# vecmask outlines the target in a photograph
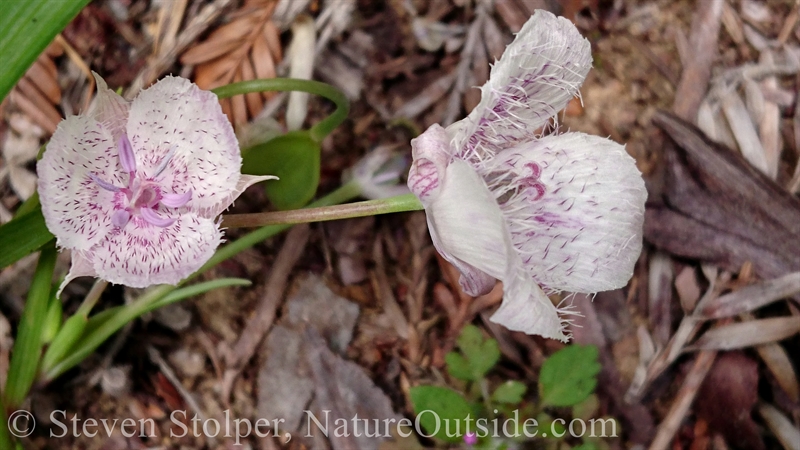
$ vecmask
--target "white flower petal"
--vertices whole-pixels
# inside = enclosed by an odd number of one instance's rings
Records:
[[[442,256],[457,267],[466,278],[460,283],[470,295],[478,295],[493,287],[492,278],[501,279],[506,273],[508,252],[510,245],[502,214],[492,194],[478,174],[465,161],[455,160],[446,169],[439,194],[426,209],[426,216],[434,245]]]
[[[640,173],[622,145],[607,139],[580,133],[567,133],[562,135],[550,136],[505,151],[481,168],[505,215],[512,241],[532,277],[547,288],[587,293],[619,288],[628,283],[642,246],[642,231],[646,190]]]
[[[512,269],[504,281],[504,298],[499,309],[490,317],[491,321],[502,325],[511,330],[538,335],[548,338],[557,339],[565,342],[569,339],[564,332],[564,323],[559,316],[558,311],[547,296],[525,270],[516,270]]]
[[[71,256],[71,263],[70,270],[57,291],[56,297],[59,298],[61,293],[66,285],[74,279],[76,278],[85,276],[96,277],[97,274],[89,257],[84,252],[78,251],[72,251]]]
[[[166,77],[151,87],[141,92],[131,105],[127,132],[137,158],[137,175],[145,178],[153,176],[166,156],[174,148],[174,152],[165,170],[158,179],[161,185],[175,193],[182,193],[192,189],[192,210],[200,212],[204,217],[211,217],[228,207],[234,197],[240,177],[241,157],[238,145],[232,126],[222,111],[217,98],[213,93],[201,90],[194,84],[184,78]]]
[[[155,284],[176,284],[201,267],[214,253],[222,238],[222,234],[217,223],[210,219],[204,218],[191,213],[187,213],[180,216],[176,222],[169,227],[161,228],[150,224],[140,217],[135,217],[122,229],[115,229],[107,238],[92,250],[92,258],[95,270],[99,277],[110,282],[138,288],[142,288]]]
[[[105,181],[116,186],[124,186],[116,142],[105,127],[89,116],[72,116],[61,122],[49,143],[41,160],[37,163],[38,185],[42,210],[48,229],[57,237],[59,246],[79,250],[87,250],[104,238],[112,227],[111,220],[114,193],[106,190],[92,180],[92,174]]]
[[[453,152],[450,143],[450,139],[445,129],[438,124],[434,124],[419,136],[411,141],[413,162],[410,169],[407,183],[409,188],[420,200],[427,207],[439,194],[443,175],[452,157]]]
[[[448,128],[460,157],[475,162],[491,156],[497,152],[532,138],[536,130],[557,114],[577,92],[591,67],[592,60],[590,44],[569,20],[538,9],[518,33],[513,43],[508,46],[501,58],[492,68],[489,81],[482,87],[481,101],[466,119],[456,123]]]
[[[96,87],[97,93],[93,104],[89,114],[102,124],[111,134],[113,138],[113,142],[117,142],[125,131],[130,103],[113,91],[109,89],[105,81],[96,73],[92,72],[96,82]]]

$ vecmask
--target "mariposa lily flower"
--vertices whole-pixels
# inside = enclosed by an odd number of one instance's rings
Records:
[[[101,78],[96,75],[98,93],[93,109],[87,114],[69,117],[60,123],[37,166],[39,195],[47,227],[56,236],[58,246],[72,250],[72,266],[64,284],[78,276],[93,276],[115,283],[140,288],[155,284],[175,284],[195,271],[212,256],[223,236],[216,219],[250,184],[273,177],[257,177],[240,174],[241,156],[233,128],[223,113],[214,94],[200,89],[188,80],[176,77],[164,78],[129,102],[110,90]]]
[[[555,307],[546,294],[564,290],[589,293],[623,287],[629,280],[642,246],[642,230],[646,192],[640,173],[623,146],[608,139],[574,132],[544,136],[536,134],[575,96],[591,66],[591,48],[571,22],[544,11],[536,11],[492,69],[489,81],[482,88],[481,103],[463,120],[445,128],[435,124],[412,142],[413,160],[407,184],[424,205],[432,241],[441,255],[461,271],[460,285],[470,295],[486,294],[499,279],[504,285],[504,302],[490,319],[510,329],[567,341],[564,314],[575,313],[568,307]]]

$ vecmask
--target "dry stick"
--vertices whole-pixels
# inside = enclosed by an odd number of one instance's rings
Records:
[[[710,0],[698,2],[698,9],[693,17],[689,42],[691,50],[689,61],[684,61],[685,65],[675,96],[673,111],[681,118],[694,123],[700,103],[705,96],[711,75],[711,67],[716,53],[718,37],[724,0]]]
[[[702,383],[713,364],[717,354],[717,351],[701,351],[698,355],[680,390],[665,419],[660,425],[655,438],[648,450],[664,450],[668,449],[674,436],[687,414]]]
[[[292,269],[299,259],[308,241],[310,232],[307,224],[294,226],[289,233],[275,261],[264,289],[265,294],[261,298],[252,317],[248,321],[239,339],[224,357],[224,362],[227,367],[223,376],[222,389],[222,398],[227,401],[234,381],[247,361],[253,356],[256,350],[274,321],[277,310],[287,285],[288,277]]]
[[[143,88],[151,83],[174,63],[180,53],[196,40],[197,37],[207,29],[210,24],[220,16],[224,9],[234,2],[231,0],[217,0],[207,6],[195,17],[192,20],[175,40],[175,45],[168,50],[161,52],[156,61],[149,65],[137,75],[125,95],[126,99],[131,99]]]

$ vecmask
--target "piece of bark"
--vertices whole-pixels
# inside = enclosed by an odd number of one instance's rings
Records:
[[[666,167],[664,192],[661,199],[651,199],[645,217],[645,238],[653,244],[675,255],[705,261],[736,272],[744,262],[751,261],[758,275],[764,278],[774,278],[800,269],[800,201],[774,182],[751,166],[737,153],[709,139],[694,126],[668,113],[658,111],[652,121],[672,139],[664,145]]]

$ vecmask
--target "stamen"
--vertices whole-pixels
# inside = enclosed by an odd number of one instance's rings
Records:
[[[164,228],[170,226],[177,220],[173,218],[163,218],[156,214],[155,210],[148,208],[140,208],[140,213],[143,219],[149,223],[156,226]]]
[[[168,207],[176,208],[181,207],[187,204],[190,200],[192,196],[192,191],[190,188],[188,191],[182,194],[164,194],[161,199],[161,204]]]
[[[131,216],[127,210],[116,210],[112,215],[111,220],[113,225],[119,228],[123,228],[128,222]]]
[[[90,172],[89,177],[98,185],[105,190],[113,192],[117,192],[122,189],[99,178],[96,174]]]
[[[127,173],[131,173],[135,172],[136,168],[136,159],[129,140],[126,134],[123,134],[120,138],[118,143],[119,153],[120,162],[123,168]]]
[[[173,145],[167,154],[162,160],[160,164],[157,168],[152,178],[156,178],[165,170],[167,166],[174,154],[177,147],[176,145]]]

